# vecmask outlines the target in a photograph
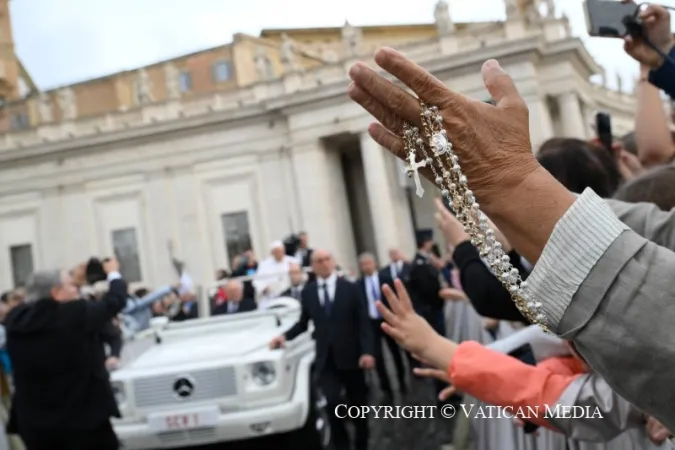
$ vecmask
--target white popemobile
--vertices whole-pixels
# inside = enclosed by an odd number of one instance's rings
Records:
[[[271,435],[278,435],[289,441],[293,448],[314,449],[329,448],[331,439],[325,400],[312,381],[311,370],[314,359],[314,343],[309,330],[279,350],[268,350],[268,344],[271,339],[290,328],[299,318],[301,305],[294,299],[279,299],[268,303],[266,310],[174,323],[154,323],[144,338],[138,338],[128,343],[124,352],[122,367],[110,375],[122,418],[112,422],[123,449],[147,449],[170,448],[255,439]]]

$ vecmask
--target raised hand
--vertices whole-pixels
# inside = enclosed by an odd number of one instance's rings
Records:
[[[667,55],[675,44],[675,39],[672,34],[670,16],[669,10],[657,4],[651,4],[641,12],[638,17],[642,22],[643,31],[651,43],[660,50],[663,54]],[[625,39],[624,49],[629,55],[642,64],[652,69],[656,69],[662,65],[664,61],[663,57],[650,46],[642,39],[637,40],[628,35]],[[635,3],[630,0],[622,0],[623,3]]]
[[[383,286],[383,292],[389,302],[390,310],[381,302],[377,302],[377,307],[385,321],[382,325],[383,331],[391,336],[397,343],[410,352],[417,355],[435,368],[446,370],[454,354],[456,344],[437,334],[430,324],[413,310],[412,304],[406,289],[399,278],[393,282],[397,292],[395,294],[389,286]]]
[[[464,229],[464,227],[459,221],[445,206],[440,198],[435,199],[436,207],[435,219],[441,230],[446,241],[447,246],[453,250],[461,243],[471,239]]]

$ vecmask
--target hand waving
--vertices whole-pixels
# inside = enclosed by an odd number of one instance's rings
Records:
[[[410,352],[417,355],[434,367],[444,370],[448,368],[456,347],[455,343],[444,338],[437,334],[427,321],[417,314],[413,309],[411,301],[406,289],[400,279],[396,279],[394,283],[396,290],[396,295],[389,286],[383,286],[383,292],[389,303],[391,310],[386,307],[382,302],[377,302],[377,307],[386,322],[382,324],[383,331],[390,335],[397,343]]]

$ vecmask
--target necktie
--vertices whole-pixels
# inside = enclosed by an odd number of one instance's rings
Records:
[[[370,276],[369,281],[371,292],[371,297],[373,301],[372,308],[373,313],[375,318],[380,318],[379,310],[377,310],[376,303],[380,299],[380,295],[378,287],[376,282],[374,278]]]
[[[399,278],[400,274],[400,271],[398,263],[394,263],[393,267],[394,275],[395,278]]]
[[[300,295],[299,288],[295,287],[293,287],[292,290],[292,295],[296,300],[300,300]]]
[[[332,302],[329,296],[327,284],[324,283],[322,286],[324,303],[324,308],[325,312],[328,317],[331,315],[332,306]]]

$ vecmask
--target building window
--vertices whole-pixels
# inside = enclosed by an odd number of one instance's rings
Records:
[[[126,282],[138,282],[142,281],[142,276],[137,238],[135,228],[125,228],[127,229],[114,230],[112,233],[113,248],[115,256],[119,262],[121,274]]]
[[[233,213],[223,214],[221,218],[226,249],[228,257],[231,261],[236,256],[252,248],[248,216],[246,211]]]
[[[230,62],[226,61],[218,61],[213,64],[212,69],[212,75],[214,83],[218,83],[230,80],[231,74],[231,66]]]
[[[189,72],[188,71],[184,71],[179,74],[179,83],[180,91],[184,93],[192,90],[192,85],[191,76]]]
[[[33,263],[32,248],[31,244],[25,244],[10,247],[10,256],[14,287],[24,286],[28,278],[32,273],[34,269]]]
[[[21,114],[16,114],[12,115],[11,120],[11,128],[15,130],[19,130],[26,129],[30,127],[30,123],[28,115],[24,113],[19,113]]]

